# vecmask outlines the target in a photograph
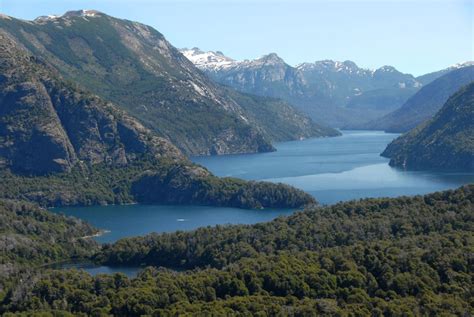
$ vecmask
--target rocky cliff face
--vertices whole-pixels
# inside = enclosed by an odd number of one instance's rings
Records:
[[[460,90],[450,98],[432,120],[422,124],[416,128],[396,139],[386,148],[382,155],[391,158],[390,165],[408,169],[422,169],[453,170],[474,171],[474,82]]]
[[[0,159],[4,165],[20,172],[38,174],[69,171],[77,164],[92,165],[102,163],[117,165],[125,165],[138,156],[146,154],[178,160],[183,158],[182,154],[166,140],[155,136],[137,121],[112,105],[62,80],[58,74],[40,61],[24,52],[4,33],[0,33],[0,140]]]

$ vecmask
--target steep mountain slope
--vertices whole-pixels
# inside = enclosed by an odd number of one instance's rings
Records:
[[[116,104],[141,120],[144,124],[170,140],[186,153],[199,154],[220,154],[270,151],[274,149],[258,128],[249,124],[244,111],[235,101],[229,98],[178,51],[158,32],[150,27],[139,23],[117,19],[96,11],[84,10],[69,12],[59,17],[40,18],[34,21],[24,21],[3,16],[0,20],[0,28],[35,55],[42,57],[58,69],[65,78],[75,81],[90,91]]]
[[[72,84],[62,81],[56,73],[41,62],[17,48],[15,44],[4,34],[0,33],[0,105],[0,163],[18,172],[37,174],[70,171],[72,167],[78,164],[93,165],[103,163],[114,165],[126,165],[138,155],[148,154],[177,161],[184,158],[180,152],[165,139],[157,137],[132,118],[112,105],[97,97],[80,90]]]
[[[382,154],[383,156],[391,158],[390,165],[411,169],[428,169],[459,170],[474,171],[474,82],[460,90],[450,98],[432,120],[422,124],[409,132],[391,142]]]
[[[35,201],[47,206],[121,203],[139,201],[166,203],[202,204],[254,208],[271,207],[294,207],[314,202],[313,198],[305,193],[285,185],[217,178],[205,169],[190,162],[168,140],[161,138],[112,104],[88,93],[73,84],[65,82],[59,74],[41,60],[29,54],[0,30],[0,180],[0,197]]]
[[[182,49],[183,54],[213,79],[241,91],[258,95],[281,98],[298,107],[316,121],[338,127],[357,124],[372,118],[385,114],[401,105],[408,98],[422,86],[413,76],[401,73],[392,67],[385,66],[374,71],[361,68],[351,61],[339,62],[328,60],[311,63],[304,63],[295,67],[290,66],[274,53],[267,55],[255,60],[236,61],[224,55],[220,52],[205,52],[193,47],[193,49]]]
[[[312,137],[338,136],[342,134],[337,130],[314,123],[309,117],[300,112],[283,100],[269,97],[265,97],[242,93],[230,88],[222,88],[227,90],[228,96],[237,101],[247,113],[247,118],[256,125],[260,126],[266,137],[273,141],[286,141],[298,139],[299,140]]]
[[[381,118],[362,125],[365,129],[384,130],[388,132],[405,132],[415,127],[424,121],[431,118],[442,106],[446,102],[449,97],[462,87],[474,80],[474,66],[470,66],[457,69],[446,74],[424,87],[408,100],[403,106]]]

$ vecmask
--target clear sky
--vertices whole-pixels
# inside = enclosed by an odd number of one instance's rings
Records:
[[[235,59],[252,59],[274,51],[292,65],[302,62],[326,59],[343,60],[351,59],[363,67],[375,68],[385,65],[393,65],[401,71],[418,75],[447,67],[456,63],[474,59],[473,28],[473,0],[400,0],[396,1],[372,0],[326,0],[322,1],[298,0],[238,0],[128,0],[0,0],[0,12],[19,18],[32,19],[40,15],[61,14],[68,10],[87,9],[96,9],[110,15],[137,21],[151,25],[164,34],[175,47],[198,47],[205,50],[218,50]]]

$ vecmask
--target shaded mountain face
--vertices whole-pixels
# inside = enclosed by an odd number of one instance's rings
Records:
[[[304,63],[295,67],[288,65],[279,57],[273,53],[256,60],[236,61],[224,55],[220,52],[204,52],[198,49],[182,49],[183,54],[213,79],[241,91],[258,95],[281,98],[297,106],[317,122],[339,127],[360,123],[370,118],[379,116],[387,113],[403,104],[421,85],[412,75],[404,74],[389,66],[382,67],[374,71],[361,68],[351,61],[339,62],[328,60],[311,63]]]
[[[453,170],[474,171],[474,81],[460,90],[450,98],[432,120],[422,124],[409,132],[394,140],[385,150],[381,155],[391,158],[390,165],[409,169],[424,169]]]
[[[56,72],[40,61],[24,52],[6,35],[0,31],[0,141],[0,161],[2,165],[23,173],[42,174],[52,172],[66,172],[71,170],[73,166],[83,163],[89,165],[104,163],[119,166],[126,165],[140,155],[147,154],[177,160],[185,158],[169,141],[154,135],[137,121],[111,104],[81,90],[74,85],[63,81]]]
[[[467,66],[451,71],[430,83],[422,88],[401,107],[383,117],[363,125],[364,128],[378,130],[384,130],[388,132],[405,132],[416,127],[416,126],[429,119],[440,109],[450,96],[462,87],[474,80],[474,66]]]
[[[235,101],[229,98],[178,51],[158,32],[152,28],[142,24],[125,20],[116,19],[96,11],[83,10],[70,12],[60,17],[42,17],[32,22],[13,19],[5,16],[0,19],[0,28],[34,55],[40,56],[53,66],[67,79],[75,81],[88,90],[116,104],[138,118],[146,125],[171,141],[186,153],[199,154],[222,154],[272,151],[273,147],[258,128],[249,124],[244,111]]]
[[[422,75],[416,78],[417,80],[418,81],[424,85],[426,85],[430,83],[440,77],[454,70],[466,67],[473,66],[474,66],[474,61],[466,61],[468,62],[459,63],[451,66],[445,69]]]

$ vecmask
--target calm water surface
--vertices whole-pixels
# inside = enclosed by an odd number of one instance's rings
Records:
[[[302,189],[313,195],[321,204],[330,204],[341,201],[366,197],[390,197],[420,194],[457,187],[463,184],[474,182],[474,173],[409,172],[389,167],[388,160],[378,155],[385,149],[386,145],[398,135],[371,131],[343,131],[342,137],[313,139],[275,144],[278,152],[257,154],[204,157],[192,157],[193,161],[206,167],[218,176],[229,176],[252,180],[261,180],[286,183]],[[288,215],[294,211],[288,210],[246,210],[242,209],[195,206],[143,205],[126,205],[124,206],[70,207],[55,209],[55,211],[79,217],[108,232],[96,239],[101,242],[112,242],[124,237],[142,235],[152,232],[170,232],[178,230],[189,230],[203,226],[223,224],[249,224],[271,220],[280,215]],[[120,271],[130,275],[136,274],[137,268],[118,268],[85,266],[84,268],[92,274]]]
[[[367,197],[393,197],[403,195],[410,195],[421,194],[458,187],[463,184],[474,182],[474,173],[411,172],[399,170],[388,165],[389,160],[380,156],[388,143],[399,135],[373,131],[343,131],[343,136],[332,138],[322,138],[276,144],[277,152],[247,155],[238,155],[207,157],[194,157],[194,161],[205,166],[218,176],[230,176],[248,179],[263,180],[286,183],[304,190],[315,196],[318,201],[323,204],[331,204],[341,201]]]

